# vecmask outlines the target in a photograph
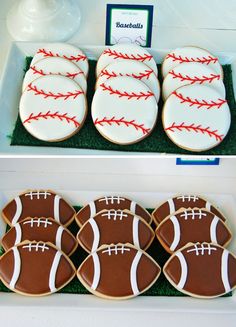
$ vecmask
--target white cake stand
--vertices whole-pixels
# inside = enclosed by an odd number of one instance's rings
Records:
[[[78,4],[78,0],[22,0],[17,2],[9,12],[7,18],[7,26],[10,33],[14,39],[21,41],[63,41],[68,39],[75,33],[79,26],[81,17],[80,10]]]

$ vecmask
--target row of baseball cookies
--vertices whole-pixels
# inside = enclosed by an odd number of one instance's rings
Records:
[[[152,218],[146,210],[133,201],[117,196],[108,196],[93,201],[80,210],[76,216],[76,221],[81,228],[77,236],[80,245],[88,252],[93,252],[82,264],[78,270],[77,275],[80,280],[88,290],[99,296],[111,298],[128,298],[139,294],[151,286],[159,276],[160,268],[153,259],[139,248],[146,249],[152,242],[154,233],[149,226]],[[166,264],[163,271],[169,281],[179,290],[193,296],[207,297],[218,296],[227,292],[235,286],[235,261],[229,252],[216,244],[226,245],[230,241],[231,233],[223,223],[225,219],[218,209],[204,199],[191,195],[187,196],[179,196],[168,200],[153,212],[153,217],[156,224],[161,221],[156,230],[156,234],[160,242],[168,252],[176,251]],[[213,256],[213,262],[210,261],[212,252],[221,255],[221,251],[231,262],[229,268],[231,281],[227,284],[228,288],[223,289],[215,285],[209,290],[208,284],[204,284],[200,278],[200,291],[194,290],[190,279],[190,287],[176,281],[176,272],[177,266],[173,269],[174,258],[184,251],[190,252],[198,258],[199,252],[202,256],[208,253],[208,266],[204,272],[213,273],[209,267],[217,265]],[[138,280],[140,284],[141,290],[137,289],[137,278],[132,277],[130,281],[132,287],[128,290],[127,286],[118,290],[108,287],[112,282],[112,276],[108,275],[105,280],[111,282],[103,284],[105,276],[101,276],[101,284],[98,280],[98,272],[100,272],[99,260],[107,262],[108,268],[110,258],[110,269],[115,269],[116,273],[114,277],[123,279],[121,263],[130,269],[124,254],[131,255],[131,251],[136,256],[144,258],[143,260],[149,263],[149,270],[151,274],[143,280],[137,273]],[[47,197],[59,197],[48,191],[39,192],[31,191],[21,195],[25,207],[25,198],[36,198],[39,203],[41,196],[47,203]],[[14,202],[19,201],[17,198],[3,209],[3,215],[8,222],[12,223],[11,208]],[[91,277],[91,267],[97,264],[97,273]],[[117,260],[113,260],[113,253],[116,258],[120,255],[123,260],[116,266]],[[202,263],[195,262],[196,266],[194,269],[199,269]],[[110,244],[115,242],[116,245],[104,246],[100,248],[101,244]],[[36,219],[31,228],[40,224]],[[147,264],[141,268],[145,275]],[[31,252],[33,246],[27,245]],[[195,242],[195,244],[189,244],[185,247],[188,242]],[[174,233],[170,223],[174,225]],[[37,244],[32,245],[38,250]],[[223,281],[228,280],[226,275]],[[126,243],[134,243],[134,246]],[[204,241],[213,243],[203,243]],[[225,259],[225,264],[229,263]],[[199,282],[195,280],[195,284]]]

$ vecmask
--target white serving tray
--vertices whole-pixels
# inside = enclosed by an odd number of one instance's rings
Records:
[[[0,156],[29,156],[42,156],[47,155],[54,156],[71,155],[75,156],[98,155],[112,155],[121,156],[152,155],[159,156],[164,154],[153,153],[110,151],[82,149],[52,147],[20,146],[10,146],[10,140],[8,136],[12,134],[18,113],[18,106],[21,93],[21,87],[24,73],[23,71],[25,64],[25,57],[34,55],[38,48],[42,47],[46,43],[13,42],[7,59],[1,85],[0,96]],[[236,89],[236,53],[222,52],[214,53],[219,57],[221,64],[231,64],[233,69],[233,74],[235,82],[234,85]],[[83,46],[76,44],[78,46],[85,52],[89,59],[97,59],[104,49],[104,46]],[[171,49],[149,49],[157,63],[161,63],[164,57]]]
[[[76,324],[80,326],[104,326],[104,322],[109,326],[115,327],[126,326],[144,326],[148,321],[150,326],[162,323],[166,326],[175,325],[177,320],[183,326],[190,326],[195,327],[200,326],[222,326],[223,323],[228,323],[230,327],[236,318],[236,292],[232,292],[234,296],[209,300],[203,300],[186,297],[160,297],[140,296],[131,300],[121,301],[102,300],[92,295],[60,294],[56,294],[46,297],[38,298],[26,297],[11,293],[0,293],[0,311],[1,323],[5,326],[13,326],[17,321],[17,326],[26,326],[31,324],[40,318],[40,325],[45,327],[50,326],[65,326],[69,319],[71,324]],[[139,202],[146,207],[155,207],[174,193],[142,192],[109,192],[109,190],[91,191],[86,191],[54,190],[64,196],[72,205],[85,204],[93,199],[105,194],[118,194],[132,198]],[[234,236],[228,248],[236,254],[236,203],[233,195],[205,194],[205,197],[211,201],[217,203],[227,217],[229,226]],[[23,190],[12,190],[6,191],[0,190],[0,208],[2,208],[7,202]],[[0,229],[0,238],[5,228],[5,226],[1,220]]]

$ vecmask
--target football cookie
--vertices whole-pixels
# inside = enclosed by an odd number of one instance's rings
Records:
[[[122,196],[105,196],[92,201],[81,209],[76,215],[76,220],[77,224],[81,227],[85,222],[92,218],[98,213],[103,210],[112,210],[110,209],[119,210],[117,209],[123,210],[127,209],[128,210],[133,214],[134,214],[142,218],[149,224],[151,224],[152,220],[152,218],[148,211],[135,202]]]
[[[134,297],[144,292],[153,285],[159,276],[161,271],[159,266],[147,253],[128,244],[119,244],[106,247],[106,246],[100,247],[97,251],[88,256],[78,269],[77,276],[83,285],[92,293],[100,297],[112,299],[125,299]]]
[[[75,275],[75,269],[73,264],[67,256],[50,243],[38,242],[23,242],[7,251],[0,259],[0,278],[6,287],[13,291],[23,295],[38,296],[47,295],[56,292],[70,282]]]
[[[160,96],[160,85],[156,75],[153,70],[145,65],[144,63],[136,61],[119,61],[110,64],[103,69],[100,74],[97,80],[96,88],[107,80],[114,77],[124,76],[128,76],[140,80],[147,85],[154,94],[158,103]]]
[[[158,112],[158,106],[153,92],[142,82],[131,77],[123,76],[107,80],[99,86],[94,95],[91,108],[93,123],[101,135],[113,143],[126,145],[139,142],[150,134],[155,126]]]
[[[188,63],[198,63],[204,65],[206,65],[212,69],[218,74],[220,74],[222,78],[223,76],[223,71],[221,66],[217,57],[213,55],[206,50],[198,47],[189,46],[185,47],[178,48],[168,54],[167,55],[164,60],[162,66],[162,74],[164,78],[169,72],[171,70],[177,66],[181,64]]]
[[[145,250],[149,247],[152,242],[154,237],[154,233],[151,227],[141,218],[132,214],[128,211],[116,210],[112,209],[102,211],[89,220],[84,224],[80,230],[77,235],[77,239],[80,245],[88,252],[93,252],[97,250],[101,245],[107,245],[121,243],[128,243],[132,244],[136,247]]]
[[[107,66],[115,61],[130,60],[128,61],[133,60],[138,61],[143,63],[153,70],[156,75],[158,74],[157,67],[157,66],[152,55],[144,48],[135,44],[130,44],[126,43],[128,44],[117,44],[111,47],[106,48],[98,59],[96,69],[96,73],[97,77],[98,77],[103,69]]]
[[[54,57],[61,57],[72,62],[78,66],[83,72],[86,76],[88,75],[88,71],[89,67],[88,64],[88,60],[85,54],[79,49],[67,43],[47,43],[49,44],[45,44],[42,48],[38,49],[32,60],[31,65],[33,65],[40,60],[47,58]]]
[[[1,243],[5,251],[9,250],[12,247],[24,241],[38,241],[49,242],[55,245],[58,249],[63,251],[66,255],[70,256],[74,252],[77,247],[77,242],[75,238],[70,231],[51,218],[29,218],[15,224],[2,238]]]
[[[21,194],[11,201],[3,208],[2,212],[2,216],[8,225],[13,226],[17,223],[29,217],[36,218],[46,217],[46,218],[50,217],[54,219],[59,223],[67,227],[73,220],[75,216],[75,210],[60,196],[49,190],[30,190]]]
[[[163,99],[166,100],[170,94],[179,88],[186,85],[195,85],[197,84],[209,86],[213,88],[220,94],[220,98],[225,98],[226,93],[224,84],[220,74],[216,72],[206,65],[203,65],[199,63],[186,63],[177,66],[171,70],[166,76],[163,82],[162,87],[162,91]]]
[[[182,208],[184,209],[193,208],[204,208],[213,213],[223,221],[227,220],[226,219],[221,212],[208,201],[201,197],[194,195],[179,195],[167,200],[158,207],[153,211],[152,216],[157,226],[161,221],[162,221],[168,216],[173,214],[177,211]]]
[[[199,243],[193,244],[191,243],[174,253],[166,263],[163,269],[165,275],[169,282],[178,290],[193,297],[208,298],[218,297],[229,292],[236,287],[236,257],[226,249],[218,245],[207,243]]]
[[[86,93],[87,89],[87,84],[85,76],[81,69],[72,62],[68,60],[58,57],[52,57],[43,59],[33,64],[31,64],[29,69],[26,73],[23,82],[22,90],[24,91],[27,86],[36,79],[42,76],[49,75],[61,75],[69,78],[73,80],[80,86],[82,90]]]
[[[229,230],[221,219],[211,212],[205,209],[189,209],[182,211],[174,213],[176,214],[171,215],[159,224],[155,232],[158,239],[167,252],[171,253],[181,248],[190,242],[196,243],[197,242],[203,243],[204,242],[214,243],[218,244],[222,246],[227,246],[231,239],[231,234]]]
[[[165,103],[162,114],[162,119],[164,130],[169,138],[179,147],[187,150],[199,152],[210,149],[220,144],[228,133],[231,122],[231,116],[230,109],[225,99],[215,90],[209,86],[197,85],[190,85],[179,88],[170,95]]]
[[[38,78],[28,85],[22,95],[20,100],[19,111],[20,117],[23,125],[29,133],[38,139],[49,142],[62,141],[78,132],[83,125],[87,114],[87,103],[84,92],[76,82],[69,78],[57,75],[47,75]]]

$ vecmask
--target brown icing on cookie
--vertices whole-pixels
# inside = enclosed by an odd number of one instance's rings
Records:
[[[64,254],[64,253],[58,250],[51,243],[35,242],[24,242],[16,246],[15,246],[5,253],[0,260],[0,276],[4,284],[10,289],[21,294],[26,295],[39,296],[53,293],[64,286],[71,281],[75,274],[75,269],[72,263]]]
[[[101,297],[112,298],[128,298],[136,296],[143,292],[155,282],[160,273],[160,268],[156,262],[146,253],[128,244],[116,244],[118,245],[107,246],[103,246],[96,252],[91,253],[80,266],[77,272],[77,276],[85,287],[91,292]]]
[[[174,252],[184,246],[190,242],[205,242],[216,243],[225,247],[229,242],[231,238],[231,234],[230,232],[222,220],[214,214],[205,209],[188,209],[181,211],[177,212],[164,220],[159,224],[156,230],[156,235],[158,239],[165,249],[170,253]]]
[[[220,211],[211,204],[211,203],[204,199],[198,196],[192,195],[180,195],[168,200],[155,209],[152,214],[154,221],[157,225],[162,221],[168,216],[172,214],[182,208],[184,209],[193,208],[205,208],[210,211],[217,215],[221,220],[225,221],[226,219]]]
[[[59,249],[61,249],[65,254],[70,255],[73,253],[77,246],[77,242],[74,236],[71,234],[69,230],[64,227],[51,218],[45,218],[29,218],[22,221],[11,228],[3,237],[1,243],[5,250],[6,251],[15,245],[27,240],[30,241],[37,241],[50,242],[55,245]]]
[[[128,211],[116,210],[112,209],[110,210],[104,210],[99,213],[93,218],[89,219],[82,227],[77,236],[77,238],[80,244],[86,251],[91,252],[95,251],[102,245],[106,244],[129,243],[134,245],[139,248],[143,249],[147,249],[151,243],[154,237],[154,233],[150,226],[142,219],[132,214]]]
[[[5,206],[5,207],[2,211],[2,215],[6,222],[11,226],[29,217],[49,217],[53,218],[61,224],[66,226],[70,224],[74,218],[75,212],[73,208],[62,198],[60,196],[49,190],[31,190],[26,192],[25,192],[18,196]]]
[[[111,210],[109,209],[119,210],[117,209],[123,210],[127,209],[128,210],[132,213],[137,215],[144,219],[147,223],[151,223],[152,219],[151,215],[147,212],[147,210],[143,208],[135,202],[131,200],[121,196],[106,196],[95,200],[91,202],[85,206],[77,213],[76,217],[76,221],[80,227],[89,219],[92,218],[98,213],[103,210]]]
[[[229,292],[236,287],[236,258],[226,249],[216,244],[204,243],[197,243],[193,244],[189,244],[172,255],[163,268],[164,273],[168,280],[179,290],[184,293],[197,297],[204,297],[206,298],[217,297]]]

